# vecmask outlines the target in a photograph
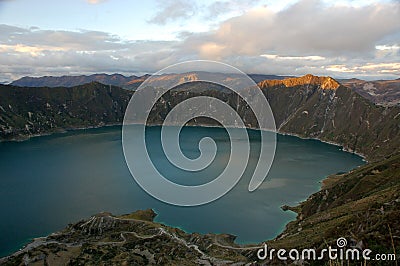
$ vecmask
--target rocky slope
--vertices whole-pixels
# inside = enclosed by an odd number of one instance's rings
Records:
[[[279,86],[283,85],[288,88],[288,87],[305,86],[318,86],[322,89],[332,90],[336,90],[340,85],[337,81],[330,77],[322,77],[316,76],[309,74],[306,75],[301,77],[295,78],[289,78],[281,80],[266,80],[259,82],[260,89],[261,88],[265,88]]]
[[[315,138],[342,145],[346,150],[361,153],[371,160],[379,159],[400,149],[400,107],[387,107],[377,106],[348,88],[341,85],[330,77],[317,77],[309,75],[299,78],[291,78],[284,80],[268,80],[260,82],[259,86],[268,100],[273,112],[278,132],[292,134],[307,138]],[[220,99],[231,105],[243,118],[245,125],[254,128],[258,127],[255,117],[243,100],[229,90],[218,88],[204,90],[210,88],[209,84],[194,83],[196,84],[181,85],[178,89],[171,91],[163,96],[161,101],[155,107],[150,116],[150,123],[159,124],[164,120],[168,112],[178,103],[188,98],[200,95],[209,95]],[[205,119],[198,119],[191,124],[212,124],[212,121]]]
[[[321,191],[312,195],[304,202],[294,208],[290,208],[298,213],[297,219],[287,225],[286,230],[270,244],[276,248],[308,248],[313,247],[317,249],[326,248],[328,244],[333,242],[340,237],[344,237],[361,249],[370,248],[373,252],[372,258],[377,254],[397,254],[397,262],[393,261],[373,262],[369,265],[397,265],[400,260],[400,225],[398,221],[400,214],[400,153],[381,161],[368,164],[343,175],[333,175],[324,181]]]
[[[107,213],[98,214],[74,224],[72,224],[62,231],[43,238],[38,238],[22,250],[9,257],[0,259],[0,264],[5,265],[141,265],[226,265],[231,264],[242,265],[256,259],[256,251],[260,246],[239,246],[233,243],[235,236],[223,234],[212,234],[202,235],[194,233],[190,234],[186,233],[181,230],[162,225],[153,221],[155,214],[151,209],[117,217]]]
[[[387,80],[367,81],[356,79],[350,79],[346,80],[340,80],[341,84],[350,88],[358,93],[362,96],[377,104],[387,106],[400,105],[400,79],[391,80]]]
[[[347,150],[359,152],[366,155],[370,159],[378,159],[400,149],[400,108],[377,106],[348,88],[340,85],[329,78],[322,79],[319,83],[314,83],[313,79],[309,79],[306,75],[305,79],[299,79],[289,87],[282,83],[270,85],[268,81],[259,84],[270,103],[279,131],[283,133],[293,134],[308,138],[317,138],[325,141],[337,143],[343,145]],[[323,86],[325,84],[332,84],[332,86]]]

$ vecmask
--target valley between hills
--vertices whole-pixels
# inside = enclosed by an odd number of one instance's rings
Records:
[[[312,248],[321,249],[334,244],[338,236],[345,237],[361,248],[370,248],[375,252],[400,254],[400,226],[398,222],[400,206],[400,108],[397,103],[400,97],[393,81],[388,90],[384,89],[382,83],[350,81],[337,81],[331,78],[307,75],[302,77],[253,77],[269,102],[274,115],[278,133],[295,135],[304,138],[312,138],[342,146],[345,150],[363,155],[369,163],[347,173],[335,174],[325,180],[320,191],[312,195],[298,206],[288,206],[289,210],[296,212],[297,216],[276,239],[266,241],[272,248]],[[37,239],[22,250],[1,260],[1,264],[9,265],[30,264],[75,264],[108,265],[112,264],[141,265],[151,264],[184,265],[200,264],[209,265],[240,265],[265,263],[280,265],[278,261],[257,261],[256,246],[240,246],[234,243],[234,235],[212,235],[189,234],[177,229],[153,222],[155,212],[148,210],[117,217],[109,213],[103,213],[70,225],[63,230],[46,237]],[[125,109],[134,90],[94,81],[63,88],[59,86],[33,87],[15,82],[11,85],[0,85],[0,138],[4,141],[26,139],[30,137],[79,128],[98,127],[122,123]],[[183,83],[163,96],[150,113],[148,124],[153,125],[161,124],[170,110],[185,99],[201,95],[211,96],[222,100],[232,106],[242,118],[248,128],[257,128],[258,124],[253,113],[248,111],[245,101],[225,88],[215,85],[200,83]],[[167,79],[197,80],[196,73],[166,76]],[[191,125],[217,125],[213,121],[205,118],[190,122]],[[236,77],[230,77],[234,83]]]

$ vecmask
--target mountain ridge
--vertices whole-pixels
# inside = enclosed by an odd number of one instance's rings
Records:
[[[135,89],[151,75],[147,74],[140,76],[133,75],[129,76],[125,76],[117,73],[112,74],[98,73],[100,74],[82,75],[70,76],[66,75],[62,76],[52,76],[32,77],[26,76],[11,82],[9,85],[23,87],[72,87],[96,81],[106,85],[112,85],[130,89]],[[288,77],[285,76],[256,74],[248,74],[256,83],[265,79],[282,79]],[[188,78],[192,75],[192,81],[195,73],[191,72],[181,74],[164,74],[159,77],[165,76],[165,78],[176,78],[176,75],[181,75],[181,78]]]
[[[315,76],[311,74],[307,74],[305,75],[300,77],[288,78],[281,80],[265,80],[258,83],[259,87],[262,89],[264,88],[276,86],[283,85],[288,88],[288,87],[292,87],[306,85],[316,85],[323,89],[332,90],[336,90],[340,85],[341,84],[331,77],[327,76],[328,77],[320,76]]]
[[[102,83],[106,85],[111,85],[120,86],[131,81],[141,80],[143,78],[147,75],[139,76],[126,76],[117,73],[113,74],[98,73],[100,74],[83,75],[69,76],[70,75],[58,76],[53,76],[31,77],[27,76],[11,82],[9,85],[17,86],[22,87],[72,87],[76,86],[81,85],[95,81]]]
[[[274,83],[270,86],[261,86],[262,91],[268,100],[273,112],[279,133],[291,134],[306,138],[314,138],[342,145],[346,150],[363,154],[370,159],[382,158],[391,150],[399,149],[400,143],[400,108],[394,107],[383,107],[375,105],[350,89],[343,86],[336,87],[337,83],[326,77],[305,76],[305,78],[289,79],[291,87],[286,87],[283,82]],[[122,123],[124,111],[133,92],[114,86],[94,82],[70,88],[59,87],[55,88],[35,88],[15,87],[7,85],[0,85],[0,136],[3,140],[23,138],[35,135],[45,134],[66,129]],[[172,90],[161,97],[161,102],[157,103],[155,107],[158,111],[149,117],[149,124],[162,124],[166,114],[178,103],[190,97],[205,95],[216,97],[230,104],[243,118],[245,125],[251,128],[257,128],[257,122],[251,112],[246,108],[246,102],[242,99],[226,90],[220,90],[215,86],[195,82],[191,91],[191,84],[187,83],[179,89]],[[323,89],[321,85],[326,83],[335,85],[334,89]],[[198,119],[203,124],[209,124],[214,125],[212,121]],[[175,79],[181,78],[176,75]]]
[[[301,77],[258,74],[247,74],[251,79],[261,87],[270,86],[268,87],[279,85],[287,87],[295,86],[299,78],[303,79],[303,84],[309,83],[320,84],[321,87],[325,89],[338,87],[338,83],[350,88],[365,98],[378,105],[391,106],[400,105],[400,79],[367,81],[355,78],[347,79],[335,79],[331,77],[319,77],[308,74]],[[137,89],[147,78],[151,76],[150,74],[139,76],[132,75],[126,76],[117,73],[111,74],[100,73],[100,74],[68,76],[23,77],[8,84],[23,87],[71,87],[81,85],[95,81],[99,82],[106,85],[111,85],[133,90]],[[195,73],[187,72],[189,73],[180,74],[182,79],[186,79],[190,80],[189,76]],[[166,74],[171,78],[177,74]],[[326,80],[322,84],[318,79]],[[228,79],[236,77],[230,77],[226,74]],[[307,83],[307,78],[310,79]]]

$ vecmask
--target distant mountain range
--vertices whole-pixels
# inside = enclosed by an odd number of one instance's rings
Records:
[[[142,76],[126,76],[119,74],[94,74],[92,75],[64,76],[55,76],[33,77],[23,77],[10,83],[10,85],[22,87],[72,87],[92,82],[98,82],[107,85],[112,85],[127,89],[136,89],[139,85],[151,75],[147,74]],[[288,76],[269,75],[253,74],[248,75],[253,79],[256,83],[266,79],[283,79]],[[172,79],[176,77],[182,78],[182,75],[171,74],[161,75]],[[196,73],[187,73],[188,74],[185,75],[189,77]]]
[[[130,89],[138,87],[149,75],[137,76],[131,76],[127,77],[123,75],[119,74],[94,74],[92,75],[64,76],[54,76],[32,77],[23,77],[17,80],[10,83],[10,85],[22,87],[72,87],[81,85],[92,82],[98,82],[107,85],[112,85]]]
[[[123,88],[133,90],[137,89],[150,75],[148,74],[141,76],[126,76],[119,74],[94,74],[92,75],[64,76],[25,77],[23,77],[10,83],[9,85],[24,87],[72,87],[81,85],[92,82],[98,82],[107,85],[117,86]],[[337,81],[343,85],[350,88],[365,98],[379,105],[391,106],[400,104],[400,79],[390,80],[367,81],[358,79],[338,79]],[[256,83],[258,83],[264,80],[280,80],[292,77],[292,76],[267,75],[259,74],[248,74]],[[196,73],[188,73],[180,75],[172,74],[165,74],[159,77],[165,82],[166,78],[174,82],[175,79],[184,79],[191,80],[196,79]]]

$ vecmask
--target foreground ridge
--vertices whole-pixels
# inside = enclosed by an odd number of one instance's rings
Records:
[[[153,219],[156,215],[152,209],[140,210],[130,214],[119,216],[114,216],[110,213],[101,213],[71,225],[61,231],[45,237],[37,238],[21,250],[8,257],[0,259],[0,264],[11,265],[42,263],[49,265],[63,265],[67,264],[92,265],[106,264],[127,265],[144,265],[153,264],[186,265],[195,263],[201,265],[225,265],[240,262],[244,264],[255,259],[255,251],[260,246],[239,246],[234,243],[235,236],[224,234],[209,234],[203,235],[195,233],[189,234],[179,229],[170,227],[154,222]]]

